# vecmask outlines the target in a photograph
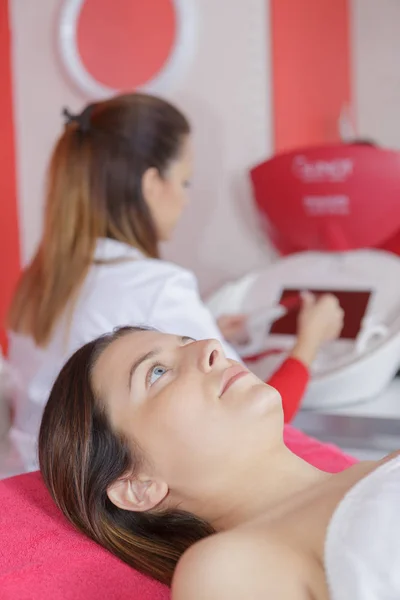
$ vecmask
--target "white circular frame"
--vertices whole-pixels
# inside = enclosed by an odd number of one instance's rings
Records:
[[[141,85],[140,89],[156,93],[167,91],[182,77],[192,60],[196,46],[197,38],[197,21],[196,0],[173,0],[177,21],[176,34],[173,46],[164,66],[152,79]],[[77,41],[77,27],[79,15],[85,0],[64,0],[60,13],[58,33],[58,43],[63,64],[72,80],[82,92],[92,98],[106,98],[121,91],[103,84],[96,80],[87,70],[80,56]]]

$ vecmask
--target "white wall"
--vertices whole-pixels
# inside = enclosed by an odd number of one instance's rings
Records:
[[[202,291],[208,291],[225,280],[242,274],[266,262],[270,254],[259,232],[252,206],[246,171],[253,164],[264,158],[271,150],[271,111],[268,10],[267,0],[198,0],[199,28],[197,53],[187,76],[169,95],[190,115],[195,131],[196,169],[191,205],[179,226],[174,240],[164,248],[166,257],[195,270],[199,277]],[[17,158],[22,255],[25,262],[30,258],[40,236],[45,168],[52,145],[62,126],[61,109],[65,104],[75,111],[87,100],[75,91],[61,69],[55,49],[57,17],[60,3],[53,0],[11,0],[12,16],[14,76],[17,138]]]
[[[358,131],[359,135],[371,137],[380,143],[386,146],[400,149],[400,0],[352,0],[353,79],[355,101],[354,105]]]

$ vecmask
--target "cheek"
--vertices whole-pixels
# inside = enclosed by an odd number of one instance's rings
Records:
[[[216,421],[216,417],[207,405],[201,395],[194,395],[192,386],[191,391],[181,388],[159,396],[149,401],[136,420],[137,441],[142,448],[152,461],[156,465],[164,472],[172,465],[179,463],[184,456],[196,454],[201,451],[209,436],[211,421]]]
[[[177,189],[170,183],[166,189],[163,199],[162,204],[159,209],[158,214],[159,223],[161,227],[165,227],[168,229],[173,226],[180,217],[185,204],[185,198],[182,189]]]
[[[171,182],[169,197],[170,197],[170,205],[174,208],[174,212],[178,212],[182,210],[186,203],[186,190],[182,186],[181,182]]]

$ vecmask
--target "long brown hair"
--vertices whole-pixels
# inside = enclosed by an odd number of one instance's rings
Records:
[[[81,115],[74,116],[65,111],[68,122],[54,149],[49,168],[43,235],[35,256],[20,278],[8,316],[8,328],[32,336],[37,344],[43,346],[48,342],[55,324],[79,290],[93,261],[97,238],[108,237],[138,248],[149,257],[158,258],[158,241],[153,221],[142,191],[142,177],[147,169],[154,167],[163,175],[172,160],[179,155],[184,136],[190,132],[189,123],[181,112],[164,100],[144,94],[127,94],[87,106]]]
[[[90,342],[77,351],[65,365],[54,384],[43,415],[39,437],[39,463],[44,481],[57,505],[68,519],[81,531],[134,568],[166,584],[170,584],[176,564],[186,549],[195,542],[215,532],[209,524],[189,513],[179,510],[157,511],[145,513],[123,510],[112,504],[107,495],[107,488],[120,477],[129,472],[135,473],[140,466],[143,455],[139,448],[132,452],[123,436],[112,429],[104,406],[94,394],[91,375],[95,363],[106,347],[119,337],[141,329],[132,327],[124,327]]]

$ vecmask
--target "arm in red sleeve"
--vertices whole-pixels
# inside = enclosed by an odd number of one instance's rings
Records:
[[[289,423],[296,414],[309,381],[309,370],[299,359],[288,357],[281,366],[270,378],[266,383],[278,390],[281,395],[283,407],[285,423]]]

